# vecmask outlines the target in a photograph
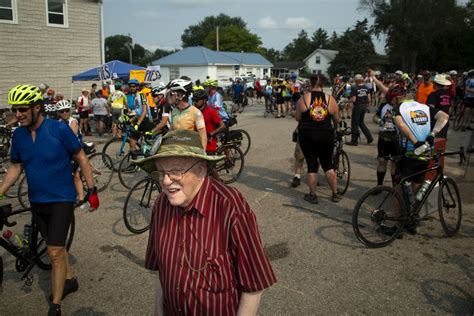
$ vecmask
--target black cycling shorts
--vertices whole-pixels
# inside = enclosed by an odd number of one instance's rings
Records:
[[[46,240],[46,244],[49,246],[53,246],[64,247],[71,222],[74,215],[74,203],[58,202],[54,202],[52,203],[31,203],[32,213],[35,221],[41,234]]]
[[[427,169],[429,162],[405,157],[399,161],[398,165],[398,169],[400,174],[402,178],[404,178],[422,170]],[[425,172],[410,178],[409,181],[419,184],[423,183],[425,179]]]
[[[79,115],[80,119],[87,119],[89,118],[89,114],[88,110],[84,110],[80,112],[79,111]]]
[[[140,139],[141,135],[140,131],[141,132],[145,132],[150,131],[156,126],[154,124],[147,119],[144,119],[141,123],[138,128],[138,131],[133,130],[131,134],[131,138],[137,141]]]
[[[333,131],[326,131],[303,129],[298,129],[298,138],[300,146],[306,160],[307,164],[308,173],[317,173],[319,168],[319,162],[325,173],[329,170],[333,169],[334,136]]]
[[[466,108],[474,108],[474,99],[473,97],[469,97],[464,99],[464,104]]]
[[[376,157],[383,158],[389,156],[393,157],[399,155],[400,153],[399,147],[400,147],[398,140],[392,141],[386,141],[382,139],[379,138],[377,146],[378,152],[378,156]]]

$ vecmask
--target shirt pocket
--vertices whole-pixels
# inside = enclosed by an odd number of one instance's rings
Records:
[[[226,292],[231,288],[235,287],[236,281],[230,255],[228,252],[226,252],[214,258],[207,258],[207,265],[202,273],[202,277],[201,288],[209,292],[216,292],[214,293]]]

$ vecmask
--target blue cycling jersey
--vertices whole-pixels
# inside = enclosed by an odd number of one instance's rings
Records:
[[[73,155],[81,149],[82,147],[77,137],[72,131],[67,124],[45,118],[42,123],[36,130],[36,138],[33,143],[31,132],[27,127],[20,127],[15,130],[12,137],[11,159],[12,163],[22,163],[27,177],[29,201],[36,203],[67,202],[72,203],[76,203],[76,192],[73,181],[72,168],[71,160]]]

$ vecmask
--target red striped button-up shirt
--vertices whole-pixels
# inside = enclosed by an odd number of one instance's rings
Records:
[[[269,287],[277,281],[269,261],[263,250],[255,215],[241,193],[235,189],[210,178],[206,178],[200,190],[189,207],[185,208],[172,206],[164,193],[159,196],[155,204],[145,261],[146,269],[158,270],[163,292],[163,302],[165,314],[177,315],[182,314],[205,315],[236,315],[241,293],[259,291]]]

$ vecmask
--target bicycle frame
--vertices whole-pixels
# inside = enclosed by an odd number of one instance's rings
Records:
[[[42,256],[47,249],[45,247],[43,250],[33,257],[26,255],[31,252],[26,253],[18,249],[14,246],[9,243],[3,236],[0,236],[0,247],[2,247],[21,262],[25,262],[29,264],[24,271],[21,280],[25,280],[25,285],[31,286],[33,278],[30,276],[30,272],[36,264],[38,258]],[[32,209],[28,208],[27,209],[17,210],[19,211],[8,212],[8,214],[1,214],[7,216],[0,216],[0,230],[4,225],[8,227],[12,227],[16,225],[16,221],[11,223],[7,221],[7,218],[13,216],[30,211]],[[28,244],[28,248],[30,247]]]

